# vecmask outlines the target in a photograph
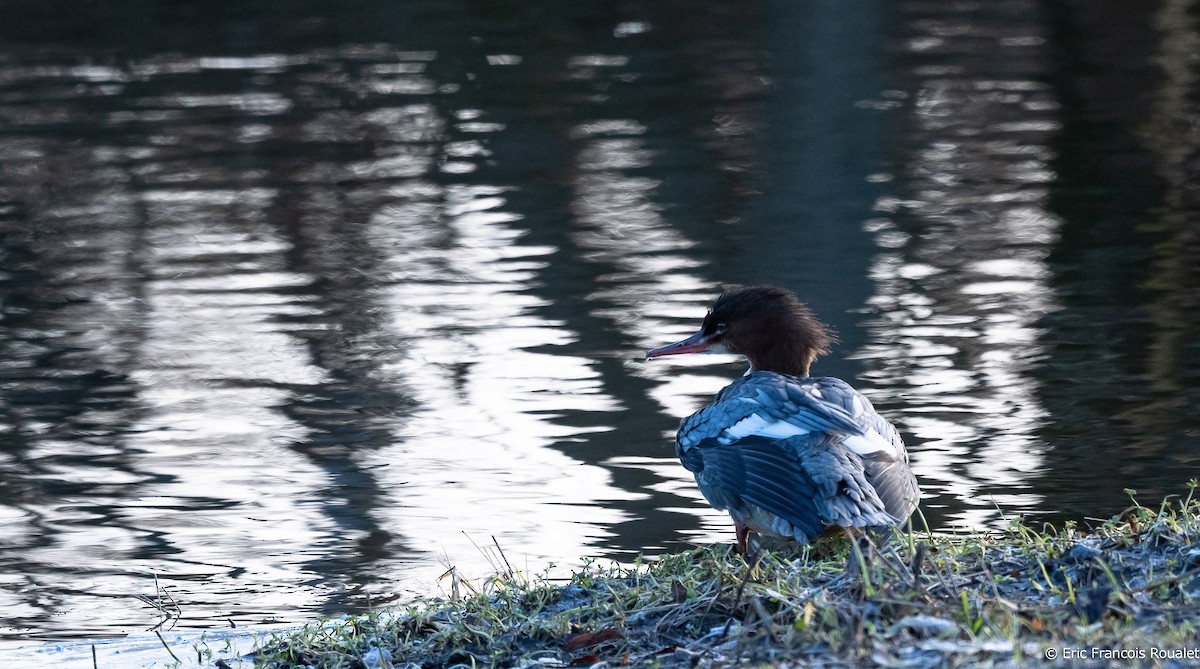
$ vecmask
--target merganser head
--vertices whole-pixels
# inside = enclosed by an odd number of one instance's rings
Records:
[[[808,377],[810,365],[818,355],[828,353],[828,348],[834,339],[830,332],[791,291],[772,286],[752,286],[728,290],[719,297],[708,312],[699,331],[687,339],[647,352],[647,358],[689,353],[732,353],[744,355],[750,362],[751,370],[771,371],[801,377]]]

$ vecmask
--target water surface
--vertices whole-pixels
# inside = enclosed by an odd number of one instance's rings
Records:
[[[641,361],[642,351],[691,333],[723,285],[768,281],[794,289],[839,332],[840,344],[815,370],[855,382],[906,435],[933,530],[996,529],[1015,516],[1054,522],[1109,516],[1127,505],[1126,487],[1155,500],[1197,475],[1200,391],[1197,308],[1195,19],[1179,3],[1058,7],[1011,0],[991,3],[781,3],[531,4],[446,2],[253,4],[228,14],[179,3],[158,13],[11,3],[0,59],[0,562],[0,638],[98,637],[152,628],[161,617],[137,597],[173,597],[182,627],[288,623],[438,591],[449,565],[478,580],[505,559],[532,573],[587,557],[618,560],[731,538],[727,519],[705,507],[670,445],[676,423],[744,369],[733,357]]]

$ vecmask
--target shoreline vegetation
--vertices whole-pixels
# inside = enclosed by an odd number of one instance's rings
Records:
[[[495,576],[475,586],[455,581],[451,599],[429,599],[404,607],[311,624],[288,634],[263,639],[254,654],[255,666],[272,668],[513,667],[545,669],[582,666],[726,667],[793,664],[820,667],[1026,666],[1050,661],[1067,666],[1200,666],[1200,501],[1194,479],[1183,497],[1171,496],[1155,507],[1134,503],[1119,515],[1084,532],[1077,526],[1032,528],[1016,520],[1003,532],[950,536],[897,532],[874,541],[827,536],[815,545],[763,549],[750,564],[727,545],[706,546],[621,567],[589,564],[565,582],[525,576],[503,563]]]

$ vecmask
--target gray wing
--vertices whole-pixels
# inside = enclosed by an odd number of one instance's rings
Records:
[[[729,445],[710,440],[686,451],[682,459],[685,466],[694,473],[700,490],[713,507],[728,511],[737,520],[756,529],[807,542],[821,534],[827,526],[870,527],[896,524],[866,479],[862,462],[834,446],[826,436],[796,437],[780,440],[751,436]]]
[[[827,401],[836,403],[851,415],[860,426],[884,439],[891,447],[861,455],[866,479],[876,492],[889,514],[895,518],[897,523],[904,523],[915,510],[920,494],[919,487],[910,467],[908,454],[903,439],[895,427],[874,409],[869,399],[840,379],[825,377],[811,380]]]
[[[895,518],[898,524],[906,522],[916,508],[920,493],[916,479],[909,465],[907,452],[899,435],[893,426],[880,416],[875,415],[880,424],[877,428],[879,432],[888,436],[897,444],[901,457],[897,458],[881,454],[873,454],[862,457],[866,478],[878,495],[889,514]]]
[[[805,542],[819,535],[826,525],[817,497],[818,486],[789,450],[779,448],[774,440],[751,437],[729,446],[710,440],[687,450],[681,458],[685,467],[694,473],[701,492],[714,508],[729,511],[734,518],[750,526],[763,525],[749,520],[761,509],[774,517],[764,522],[774,526],[776,519],[786,521],[792,531],[775,531]],[[761,532],[771,527],[754,527]]]
[[[732,443],[745,436],[755,434],[780,438],[816,432],[858,434],[863,433],[863,427],[838,404],[822,400],[822,394],[814,384],[800,384],[796,379],[771,372],[756,372],[734,382],[719,393],[714,402],[683,421],[677,437],[677,447],[684,450],[706,439],[717,439],[723,443]]]
[[[827,525],[859,527],[898,524],[911,514],[918,493],[903,444],[894,428],[876,413],[866,398],[838,379],[797,379],[768,372],[755,372],[723,390],[714,403],[682,422],[675,446],[684,466],[695,473],[700,490],[715,508],[729,510],[736,520],[803,541],[817,535]],[[767,512],[746,523],[757,508]]]

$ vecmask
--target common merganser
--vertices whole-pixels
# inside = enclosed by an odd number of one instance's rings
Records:
[[[734,520],[738,551],[745,554],[749,531],[807,543],[832,526],[851,528],[895,526],[905,523],[916,507],[919,491],[901,435],[877,412],[866,397],[838,378],[808,376],[816,355],[827,353],[833,336],[792,292],[768,285],[731,289],[716,299],[698,332],[684,340],[647,352],[647,358],[690,353],[732,353],[744,355],[751,365],[745,375],[720,391],[712,403],[682,421],[676,437],[676,452],[685,467],[693,473],[702,494],[714,508],[727,511]]]

